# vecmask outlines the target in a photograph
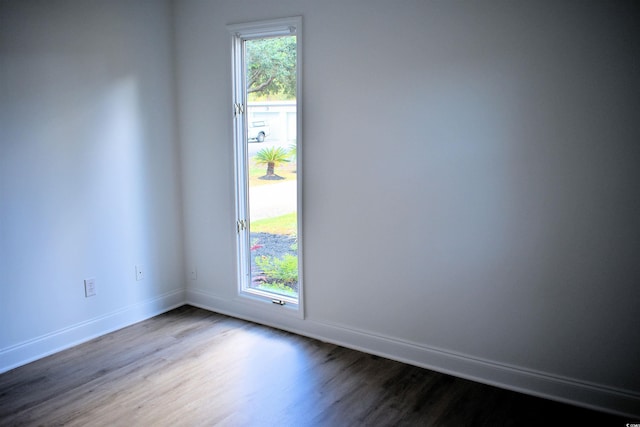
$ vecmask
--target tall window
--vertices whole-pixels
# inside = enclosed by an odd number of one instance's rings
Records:
[[[300,83],[301,17],[296,17],[248,24],[229,25],[228,29],[232,33],[234,141],[235,146],[237,258],[239,289],[240,295],[302,314],[301,209],[301,179],[300,148],[301,144]]]

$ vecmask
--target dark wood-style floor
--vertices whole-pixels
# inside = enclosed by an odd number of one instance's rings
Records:
[[[340,347],[188,306],[164,314],[0,375],[0,425],[138,426],[491,426],[550,425],[562,420],[570,420],[570,425],[624,426],[624,419],[605,414],[511,392]]]

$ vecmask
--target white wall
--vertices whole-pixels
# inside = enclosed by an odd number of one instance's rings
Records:
[[[198,267],[198,280],[187,284],[187,299],[191,303],[440,370],[541,395],[628,414],[640,414],[640,383],[638,310],[640,287],[639,108],[637,7],[631,2],[444,2],[220,0],[176,2],[176,16],[180,130],[185,208],[185,257],[187,265]],[[225,24],[295,15],[304,16],[304,116],[303,120],[305,297],[305,321],[278,315],[276,309],[247,306],[235,297],[233,170],[230,70],[230,41]]]
[[[183,303],[184,268],[198,267],[198,280],[186,282],[187,302],[461,376],[587,406],[640,416],[640,330],[638,326],[640,225],[638,118],[639,106],[637,7],[631,2],[461,2],[333,0],[109,1],[1,1],[0,5],[0,371]],[[230,43],[225,24],[295,15],[304,17],[304,126],[300,152],[304,166],[305,320],[280,315],[276,307],[249,306],[236,298],[231,126]],[[85,299],[81,280],[95,276],[99,295]],[[134,281],[135,264],[145,266],[145,280]],[[173,62],[177,64],[177,95],[174,99]]]
[[[169,1],[2,1],[0,9],[0,372],[29,360],[155,314],[184,301],[180,194],[173,91],[172,15]],[[84,297],[83,278],[96,278],[97,295],[89,299]],[[144,281],[135,281],[135,264],[144,266]]]

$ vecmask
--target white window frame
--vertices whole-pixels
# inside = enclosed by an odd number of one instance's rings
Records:
[[[272,307],[281,308],[280,312],[304,318],[303,304],[304,300],[303,272],[302,199],[302,73],[302,16],[297,16],[271,20],[228,25],[227,29],[231,33],[232,43],[232,98],[233,132],[235,163],[236,215],[237,239],[237,283],[239,299],[244,302],[263,304],[267,303]],[[296,75],[297,79],[296,100],[297,199],[298,283],[298,300],[255,290],[247,291],[248,284],[251,279],[249,240],[249,232],[246,228],[249,213],[247,172],[246,168],[248,159],[247,144],[246,90],[245,86],[244,41],[262,38],[284,36],[296,34]]]

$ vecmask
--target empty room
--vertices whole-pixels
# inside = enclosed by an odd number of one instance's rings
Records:
[[[619,425],[640,423],[640,7],[635,1],[245,0],[0,0],[0,425],[416,426],[541,425],[563,416],[576,422]]]

